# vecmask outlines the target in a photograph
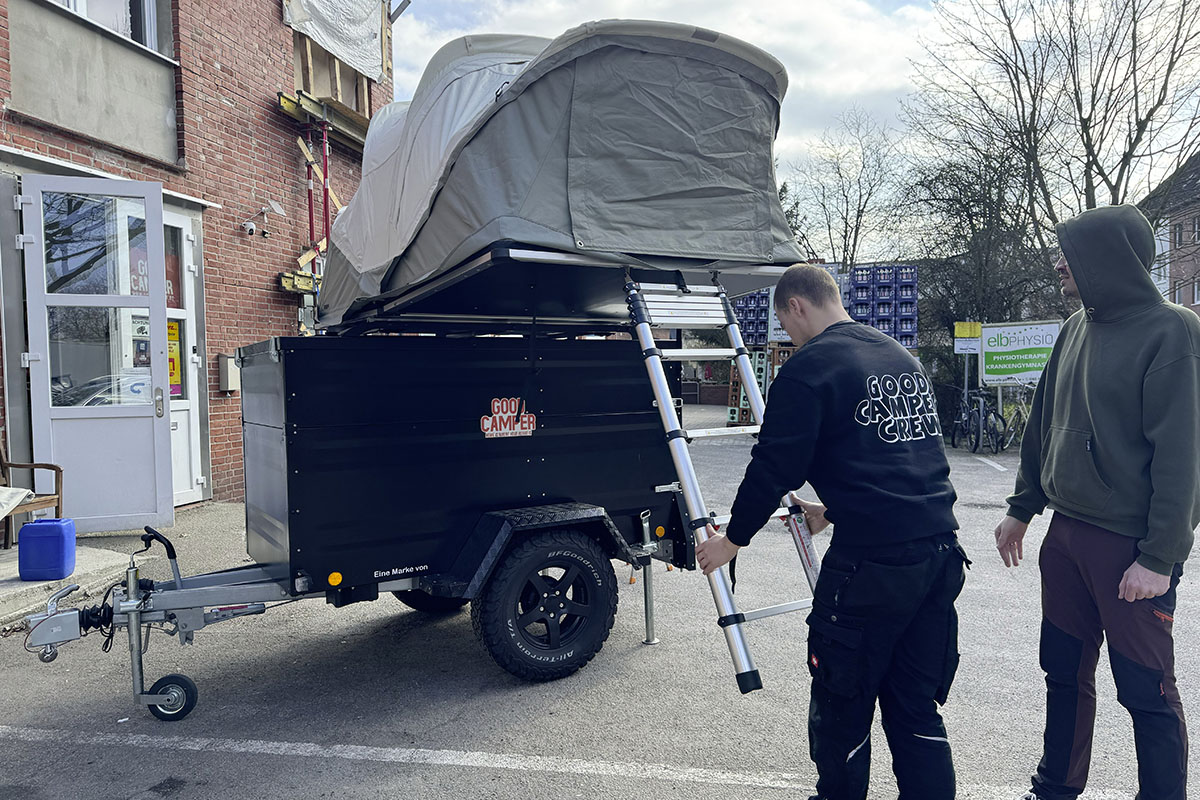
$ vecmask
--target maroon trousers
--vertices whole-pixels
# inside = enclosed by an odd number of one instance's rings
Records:
[[[1040,657],[1047,684],[1047,713],[1043,756],[1033,780],[1034,792],[1043,800],[1066,800],[1078,797],[1085,787],[1089,768],[1096,703],[1095,674],[1101,644],[1106,636],[1118,700],[1132,715],[1140,791],[1135,800],[1185,800],[1188,743],[1182,706],[1175,679],[1172,626],[1180,569],[1177,565],[1168,593],[1160,597],[1131,603],[1117,597],[1121,577],[1138,556],[1137,541],[1056,512],[1040,554],[1043,607]]]

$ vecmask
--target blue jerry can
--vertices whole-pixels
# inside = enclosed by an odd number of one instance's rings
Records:
[[[26,581],[46,581],[63,579],[71,575],[75,569],[76,557],[76,537],[75,524],[72,519],[39,519],[21,526],[18,542],[18,565],[20,579]]]

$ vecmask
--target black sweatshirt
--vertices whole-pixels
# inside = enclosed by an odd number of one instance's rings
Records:
[[[809,482],[827,507],[826,518],[834,525],[833,542],[847,547],[890,544],[958,530],[952,507],[957,497],[951,484],[932,387],[918,362],[898,343],[873,328],[847,320],[832,325],[801,348],[784,364],[771,386],[762,428],[735,500],[725,532],[731,543],[744,546],[769,520],[784,494]]]

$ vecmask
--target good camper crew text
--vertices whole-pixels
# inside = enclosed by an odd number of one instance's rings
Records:
[[[494,398],[491,402],[491,415],[481,417],[480,427],[486,438],[530,436],[536,428],[536,415],[524,412],[524,404],[521,398]]]

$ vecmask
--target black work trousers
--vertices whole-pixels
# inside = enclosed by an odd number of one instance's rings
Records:
[[[878,700],[901,800],[952,800],[955,796],[955,778],[949,742],[938,708],[946,699],[958,664],[956,600],[964,584],[967,559],[953,532],[884,547],[852,548],[832,544],[823,559],[809,623],[808,663],[813,677],[809,718],[810,754],[818,769],[817,793],[820,800],[863,800],[867,797],[870,760],[870,733]]]

